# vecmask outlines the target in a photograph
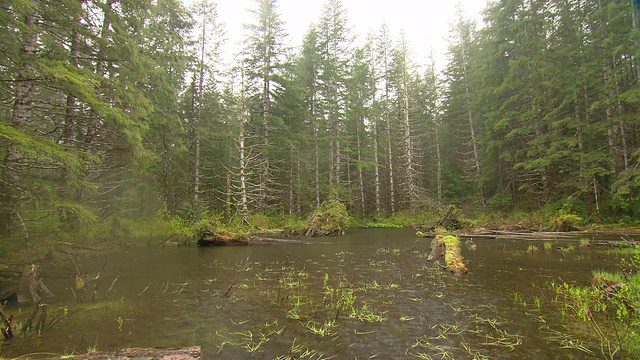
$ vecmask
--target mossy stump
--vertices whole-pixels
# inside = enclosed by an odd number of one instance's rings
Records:
[[[198,243],[199,246],[216,246],[239,245],[249,245],[250,238],[247,236],[243,236],[226,230],[218,229],[207,229],[206,231],[202,231],[199,236]]]
[[[322,203],[316,210],[308,220],[305,232],[304,231],[305,236],[319,236],[340,235],[344,235],[344,230],[346,226],[346,222],[349,216],[344,204],[337,200],[330,200]]]

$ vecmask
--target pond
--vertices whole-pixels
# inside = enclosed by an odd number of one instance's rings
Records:
[[[578,240],[549,240],[554,248],[544,250],[541,241],[475,239],[476,251],[462,247],[469,274],[458,277],[427,261],[431,238],[417,238],[410,229],[351,230],[346,236],[309,239],[310,244],[198,248],[194,247],[161,247],[139,248],[98,257],[80,259],[45,270],[44,282],[56,296],[47,300],[50,320],[57,315],[66,315],[51,328],[38,335],[16,337],[1,344],[0,353],[3,357],[43,354],[47,356],[131,347],[167,347],[202,346],[203,358],[235,359],[240,358],[364,359],[419,358],[481,359],[542,358],[589,358],[588,353],[565,346],[559,314],[550,285],[552,281],[582,284],[590,283],[592,270],[615,268],[620,259],[602,246],[578,247]],[[96,301],[92,301],[93,283],[87,293],[85,304],[76,304],[74,292],[77,271],[84,275],[101,274],[96,283]],[[5,312],[23,320],[33,307],[16,308],[8,305]],[[574,251],[559,251],[555,248],[574,244]],[[526,253],[532,243],[541,249],[536,253]]]

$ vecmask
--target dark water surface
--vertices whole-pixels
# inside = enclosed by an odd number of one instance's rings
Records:
[[[614,269],[620,260],[603,247],[580,248],[563,254],[556,250],[544,250],[542,241],[476,239],[477,251],[462,250],[470,273],[459,278],[426,261],[430,240],[416,238],[412,230],[402,229],[351,230],[345,237],[312,239],[312,245],[283,245],[205,248],[190,247],[138,248],[104,256],[80,259],[75,262],[46,270],[44,282],[56,296],[48,300],[50,317],[65,306],[69,316],[38,336],[18,337],[1,344],[0,356],[11,357],[39,353],[59,354],[84,353],[90,349],[102,351],[128,347],[153,347],[202,346],[204,359],[262,359],[289,358],[316,359],[420,358],[425,359],[574,359],[592,358],[588,353],[566,347],[558,331],[562,330],[558,308],[549,281],[588,284],[592,270]],[[77,305],[72,290],[77,269],[83,274],[101,274],[97,283],[98,301],[91,303],[93,288],[87,294],[88,303]],[[19,320],[32,311],[30,306],[20,309],[9,306],[5,312],[16,314]],[[556,246],[577,245],[579,241],[546,239]],[[529,244],[534,244],[542,250],[534,255],[526,253]],[[105,300],[103,295],[117,276],[117,281]]]

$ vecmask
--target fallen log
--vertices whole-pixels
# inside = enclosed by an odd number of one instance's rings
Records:
[[[255,237],[249,240],[249,245],[276,245],[299,244],[311,244],[308,242],[300,240],[286,239],[282,239],[263,237]]]
[[[181,348],[167,348],[163,349],[159,348],[132,348],[119,350],[112,352],[91,352],[87,354],[68,357],[64,357],[65,359],[74,360],[87,360],[110,359],[134,359],[157,360],[194,360],[201,359],[201,349],[198,345],[193,347]]]
[[[286,239],[282,239],[263,237],[255,237],[248,239],[221,239],[214,237],[202,237],[198,242],[198,246],[236,246],[240,245],[244,246],[249,245],[286,245],[305,244],[309,244],[309,242],[298,240]]]
[[[460,276],[467,273],[468,271],[464,263],[464,260],[461,254],[460,241],[456,236],[449,235],[445,236],[438,235],[432,240],[431,247],[431,252],[427,260],[430,261],[438,260],[440,257],[444,257],[446,266],[438,265],[441,267],[453,273],[458,276]],[[444,246],[444,255],[442,249]]]
[[[579,237],[590,238],[606,236],[621,236],[620,241],[626,241],[622,236],[626,235],[632,236],[636,238],[640,238],[640,233],[616,232],[581,231],[569,232],[558,232],[536,231],[515,231],[493,230],[485,230],[469,232],[455,231],[452,233],[459,238],[475,238],[498,239],[514,239],[537,240],[568,240],[575,239]],[[630,241],[633,243],[638,241]]]
[[[197,243],[200,246],[230,246],[245,245],[249,245],[249,241],[245,239],[223,239],[216,237],[205,236],[199,239]]]

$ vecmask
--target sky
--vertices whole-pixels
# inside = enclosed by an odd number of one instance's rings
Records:
[[[427,64],[433,49],[438,67],[443,68],[447,46],[447,39],[454,17],[456,4],[460,1],[450,0],[341,0],[347,11],[347,18],[358,41],[362,41],[370,31],[378,31],[382,23],[387,24],[393,37],[398,38],[403,30],[413,52],[413,59],[418,64]],[[277,0],[280,17],[284,22],[290,46],[298,47],[302,44],[302,40],[310,25],[319,21],[326,0]],[[240,47],[244,32],[243,25],[254,21],[253,15],[246,9],[257,9],[256,0],[217,0],[220,21],[224,24],[227,40],[223,50],[224,57],[231,57]],[[482,21],[481,11],[486,7],[486,0],[460,0],[467,18],[475,19],[480,25]]]

